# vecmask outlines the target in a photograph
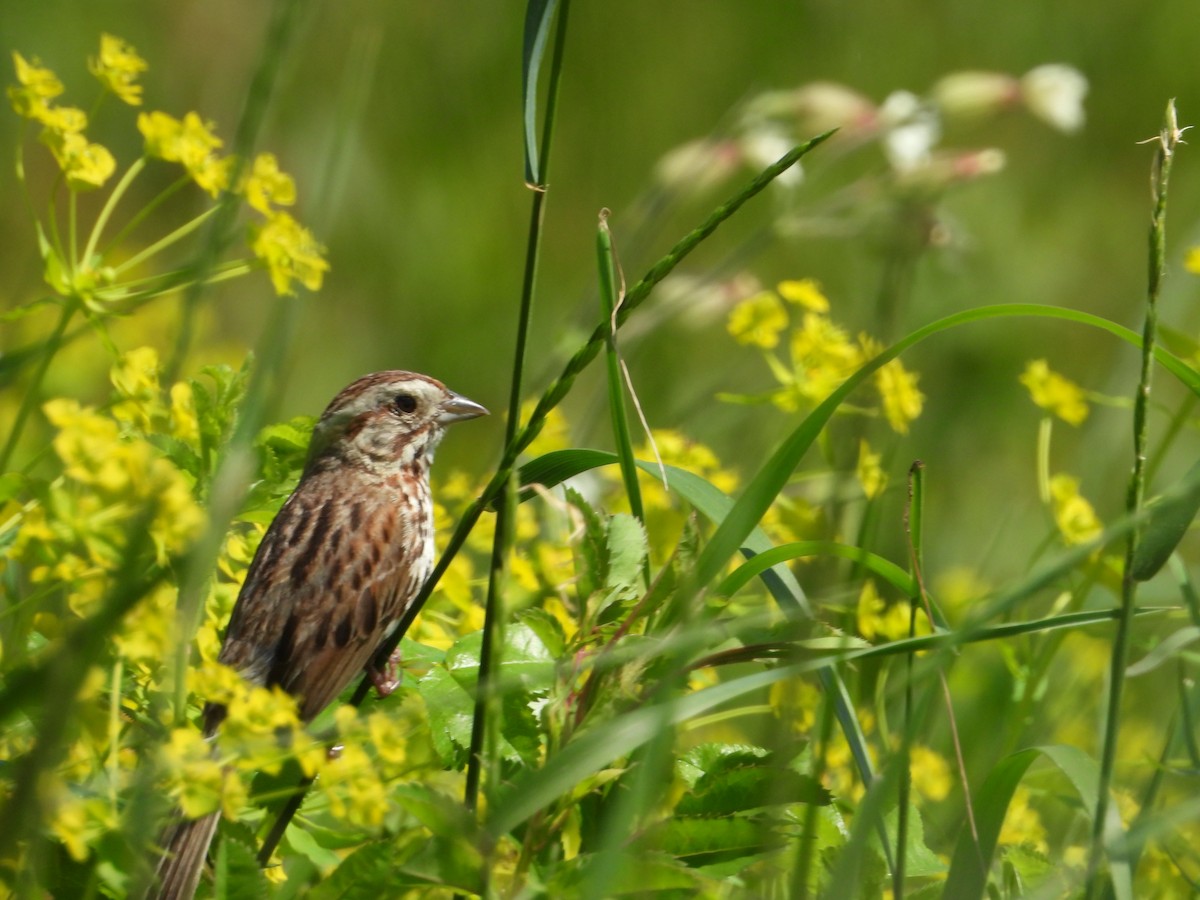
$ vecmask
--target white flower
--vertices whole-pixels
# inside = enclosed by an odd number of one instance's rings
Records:
[[[887,130],[883,138],[884,151],[893,168],[901,172],[907,172],[927,164],[930,157],[930,152],[941,137],[940,120],[935,110],[926,105],[915,95],[907,91],[896,91],[885,100],[880,109],[880,120]]]
[[[1046,64],[1032,69],[1021,78],[1022,97],[1029,111],[1060,131],[1075,132],[1083,126],[1085,117],[1083,106],[1083,100],[1088,90],[1087,78],[1076,69],[1064,64]]]

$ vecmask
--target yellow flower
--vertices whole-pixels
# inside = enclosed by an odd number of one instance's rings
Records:
[[[12,106],[15,112],[23,117],[41,121],[41,117],[49,106],[49,101],[61,94],[64,89],[62,83],[52,70],[41,66],[36,58],[30,63],[22,55],[13,51],[14,66],[19,86],[9,86],[7,92]]]
[[[872,451],[866,439],[861,439],[859,455],[856,470],[856,476],[867,498],[874,498],[882,492],[887,483],[887,476],[881,467],[881,454]]]
[[[829,311],[830,305],[828,300],[821,290],[819,283],[812,279],[788,280],[780,282],[777,286],[778,293],[784,300],[801,306],[814,312],[825,313]]]
[[[1184,267],[1191,273],[1200,275],[1200,245],[1189,249],[1185,258]]]
[[[330,810],[334,816],[356,825],[368,827],[379,827],[388,809],[387,793],[378,776],[374,763],[359,744],[347,743],[339,756],[329,761],[322,769],[319,785],[328,795],[330,802]]]
[[[312,234],[287,213],[278,211],[271,214],[266,222],[252,229],[251,248],[255,255],[266,264],[277,295],[295,294],[291,282],[298,281],[311,291],[319,290],[329,265],[323,256],[325,249],[315,239]]]
[[[857,345],[850,341],[845,331],[837,326],[826,316],[813,312],[806,312],[803,317],[802,326],[792,332],[790,349],[797,376],[796,388],[803,397],[814,403],[820,403],[862,364],[862,354]]]
[[[1103,527],[1091,504],[1079,494],[1079,479],[1059,472],[1050,479],[1050,493],[1055,522],[1066,544],[1081,544],[1092,540],[1102,533]]]
[[[922,797],[928,800],[937,801],[945,799],[951,788],[951,770],[944,757],[929,748],[919,745],[914,745],[910,752],[910,768],[913,788]]]
[[[769,291],[763,291],[740,302],[730,314],[727,326],[728,331],[739,343],[769,349],[774,347],[778,344],[780,332],[789,325],[786,311],[776,295]]]
[[[89,58],[88,65],[89,70],[107,89],[111,91],[121,100],[129,105],[138,106],[142,101],[142,86],[135,83],[139,74],[147,69],[147,64],[128,43],[121,39],[102,32],[99,57]]]
[[[909,636],[912,607],[909,601],[901,600],[888,604],[880,595],[873,580],[869,579],[864,582],[858,602],[856,613],[857,627],[861,636],[868,640],[880,639],[885,641],[898,640]],[[925,615],[918,610],[915,620],[914,635],[929,634],[930,629]]]
[[[168,773],[171,792],[176,797],[184,814],[191,818],[197,818],[215,810],[220,806],[225,790],[225,779],[219,762],[213,757],[211,746],[195,728],[184,727],[173,730],[168,740],[161,748],[164,767]]]
[[[268,216],[272,215],[273,205],[290,206],[294,204],[296,199],[295,184],[291,177],[279,169],[276,157],[270,153],[262,153],[255,158],[250,173],[244,181],[243,189],[247,203],[253,208]]]
[[[140,347],[125,353],[110,370],[110,379],[122,399],[113,405],[112,414],[117,419],[137,425],[144,431],[149,431],[153,419],[162,412],[158,375],[159,363],[157,351],[150,347]]]
[[[884,414],[889,424],[894,431],[901,434],[907,433],[909,423],[919,416],[923,408],[924,395],[917,388],[918,375],[905,369],[899,359],[894,359],[879,369],[875,376],[875,382],[881,398]]]
[[[182,122],[163,112],[139,113],[137,125],[145,140],[145,152],[150,156],[182,164],[197,185],[214,197],[228,186],[233,161],[232,157],[220,158],[215,153],[224,144],[195,112],[188,112]]]
[[[1012,796],[998,840],[1000,845],[1028,845],[1043,853],[1047,853],[1046,830],[1037,811],[1029,805],[1029,790],[1022,785],[1018,785]]]
[[[111,153],[102,145],[89,142],[83,134],[77,131],[59,131],[48,127],[42,134],[41,139],[49,148],[72,189],[81,191],[101,187],[115,171],[116,163]]]
[[[392,713],[376,712],[369,715],[367,723],[371,740],[375,748],[376,754],[380,760],[396,766],[403,765],[407,761],[406,745],[410,738],[408,730],[402,727]]]
[[[1069,424],[1078,425],[1086,419],[1089,411],[1083,390],[1076,384],[1068,379],[1050,370],[1046,359],[1029,361],[1020,378],[1021,383],[1028,389],[1035,404],[1057,415]]]
[[[170,398],[170,407],[169,414],[171,435],[181,441],[194,444],[199,441],[199,427],[193,391],[189,384],[179,382],[172,385],[169,392]]]
[[[48,106],[36,117],[48,130],[65,134],[72,134],[81,132],[87,127],[87,116],[83,111],[73,107],[55,106]]]

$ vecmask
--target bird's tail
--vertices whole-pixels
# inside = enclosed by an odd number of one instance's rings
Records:
[[[159,841],[164,852],[156,871],[157,883],[148,896],[154,900],[192,900],[198,885],[206,857],[220,818],[219,811],[195,820],[181,820],[168,827]]]

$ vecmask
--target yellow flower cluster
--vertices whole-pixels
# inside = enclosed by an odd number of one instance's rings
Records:
[[[1033,402],[1038,406],[1056,415],[1068,424],[1079,425],[1087,418],[1089,411],[1085,393],[1078,385],[1061,375],[1050,370],[1046,360],[1040,359],[1029,362],[1019,380],[1029,391]]]
[[[908,638],[913,609],[909,600],[900,600],[889,603],[881,596],[873,580],[869,579],[864,582],[859,597],[856,612],[856,621],[859,634],[867,640],[893,641]],[[930,634],[930,625],[923,610],[917,609],[914,623],[914,635]]]
[[[729,333],[741,344],[759,348],[780,387],[770,395],[771,402],[786,412],[812,407],[824,400],[851,375],[878,354],[883,347],[866,333],[854,340],[830,318],[828,300],[815,280],[805,279],[780,282],[774,290],[765,290],[743,300],[731,311],[727,325]],[[918,375],[908,371],[897,358],[882,366],[873,378],[882,413],[894,431],[903,434],[923,409],[924,397],[917,387]],[[775,352],[787,331],[788,360],[782,360]],[[794,317],[788,307],[799,309]]]
[[[1100,536],[1103,531],[1103,526],[1090,502],[1079,493],[1079,480],[1071,475],[1060,473],[1051,477],[1049,487],[1054,520],[1065,542],[1070,545],[1086,543]]]
[[[181,120],[159,110],[139,113],[136,126],[143,136],[145,156],[181,165],[195,184],[214,198],[229,190],[245,198],[246,204],[263,218],[250,229],[250,249],[268,272],[277,294],[292,294],[297,282],[312,290],[319,289],[328,266],[324,249],[311,233],[280,207],[293,206],[297,196],[292,178],[280,169],[275,156],[264,152],[248,163],[238,185],[231,184],[239,160],[219,154],[224,143],[196,112],[187,112]],[[116,161],[108,149],[85,138],[88,116],[80,109],[55,104],[64,86],[53,71],[16,53],[12,54],[18,83],[8,88],[8,96],[16,113],[42,125],[41,140],[51,150],[69,185],[75,192],[102,187],[116,171]],[[106,91],[131,106],[141,106],[143,88],[137,81],[148,65],[129,44],[119,38],[104,33],[97,56],[89,58],[88,67]],[[113,201],[135,173],[134,167],[114,192]],[[185,226],[162,244],[170,243],[191,229]]]
[[[14,51],[13,58],[18,84],[8,88],[8,97],[18,115],[42,124],[41,141],[47,145],[72,189],[81,191],[101,187],[114,173],[116,164],[112,154],[102,145],[90,142],[84,134],[88,122],[86,113],[76,108],[59,106],[52,102],[64,92],[63,84],[53,71],[41,65],[38,60],[29,61]],[[130,99],[141,89],[133,82],[145,64],[134,51],[115,38],[104,34],[100,58],[94,61],[92,70],[102,83],[127,102],[141,102]],[[119,92],[113,85],[121,85]]]

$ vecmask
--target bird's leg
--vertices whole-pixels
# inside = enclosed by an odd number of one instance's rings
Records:
[[[368,664],[366,671],[380,699],[388,697],[401,683],[401,676],[399,670],[401,659],[401,652],[398,648],[393,650],[385,666],[381,669],[375,666],[374,661]]]

